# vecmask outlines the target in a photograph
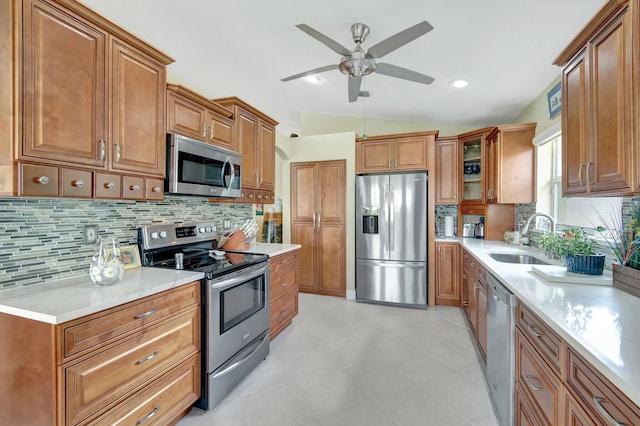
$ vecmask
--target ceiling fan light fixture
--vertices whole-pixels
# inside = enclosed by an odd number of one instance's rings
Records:
[[[318,85],[324,83],[324,78],[321,77],[321,76],[314,74],[313,75],[309,75],[304,77],[304,80],[308,82],[309,83]]]
[[[471,84],[469,81],[461,79],[457,79],[459,80],[454,80],[450,81],[449,85],[452,87],[457,88],[463,88],[467,87]]]

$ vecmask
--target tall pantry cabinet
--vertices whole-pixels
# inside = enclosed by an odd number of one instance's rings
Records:
[[[303,246],[299,251],[299,290],[303,292],[344,297],[346,292],[346,160],[336,160],[333,161],[291,163],[291,242]]]

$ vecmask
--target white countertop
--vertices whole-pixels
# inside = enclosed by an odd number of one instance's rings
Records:
[[[87,272],[86,276],[56,281],[44,284],[32,285],[0,292],[0,312],[31,319],[52,324],[58,324],[170,289],[203,278],[203,274],[198,272],[143,267],[125,270],[123,278],[119,283],[110,286],[102,287],[93,283]]]
[[[262,243],[252,242],[247,250],[243,250],[246,252],[260,254],[265,254],[270,257],[274,257],[295,250],[300,249],[302,246],[299,244],[293,244],[271,243]]]
[[[544,258],[540,250],[510,245],[502,242],[466,238],[460,239],[461,245],[467,249],[528,307],[542,319],[606,377],[640,407],[640,299],[610,286],[575,284],[565,284],[550,282],[531,272],[531,265],[512,264],[495,261],[487,253],[492,252],[523,252]]]

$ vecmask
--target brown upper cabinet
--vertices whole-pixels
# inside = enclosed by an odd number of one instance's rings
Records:
[[[166,66],[173,60],[81,4],[71,0],[26,0],[3,2],[0,29],[0,65],[5,76],[0,83],[1,110],[10,114],[0,133],[0,149],[9,154],[0,161],[0,194],[21,195],[21,190],[34,182],[21,182],[21,163],[32,163],[58,167],[54,173],[62,174],[62,167],[75,167],[92,171],[106,171],[163,179],[165,172],[165,100]],[[93,182],[84,182],[90,188]]]
[[[594,16],[553,63],[562,67],[563,196],[608,195],[622,195],[640,191],[639,148],[638,138],[640,103],[639,99],[640,65],[640,0],[609,0]]]
[[[535,201],[535,170],[533,138],[535,134],[536,123],[529,123],[525,124],[502,125],[495,127],[486,137],[486,168],[485,172],[486,182],[486,199],[488,203],[514,204],[519,203],[531,203]]]
[[[167,132],[180,134],[188,137],[238,152],[237,141],[234,134],[234,124],[232,111],[200,95],[181,85],[167,84]]]
[[[424,133],[415,133],[392,135],[387,135],[356,139],[356,174],[371,173],[379,173],[399,171],[422,171],[428,169],[429,136],[435,137],[438,132],[428,132]]]
[[[485,197],[486,161],[485,157],[486,141],[486,136],[493,128],[484,128],[458,135],[459,145],[458,155],[459,155],[460,172],[462,176],[459,193],[461,194],[460,202],[464,204],[481,204],[485,203]]]
[[[266,191],[266,194],[260,193],[258,195],[266,195],[273,199],[272,193],[275,188],[275,128],[278,122],[236,97],[214,99],[215,102],[231,110],[235,121],[234,126],[234,133],[236,140],[236,146],[243,156],[241,180],[243,188]]]
[[[435,200],[436,204],[458,204],[458,169],[458,140],[456,136],[449,138],[437,138],[435,145],[435,181],[435,189],[436,187]]]

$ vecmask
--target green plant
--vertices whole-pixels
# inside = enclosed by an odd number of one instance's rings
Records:
[[[640,203],[634,200],[631,210],[631,218],[627,224],[623,224],[622,202],[612,209],[610,217],[606,218],[601,215],[598,216],[603,224],[595,228],[602,236],[615,255],[619,263],[624,266],[628,266],[635,269],[640,269]]]
[[[560,257],[567,255],[580,255],[589,256],[595,254],[594,246],[595,242],[589,236],[584,229],[574,227],[565,229],[562,233],[554,233],[550,232],[545,234],[540,238],[539,245],[544,251]]]

